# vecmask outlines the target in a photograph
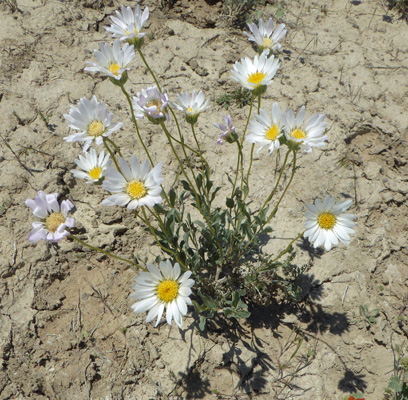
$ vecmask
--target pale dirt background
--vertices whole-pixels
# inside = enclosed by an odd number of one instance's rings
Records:
[[[81,149],[62,140],[69,132],[62,115],[83,96],[97,95],[125,125],[115,138],[128,156],[145,157],[132,129],[124,97],[107,81],[82,71],[98,42],[109,40],[103,29],[109,17],[121,4],[135,6],[135,2],[17,0],[20,11],[13,12],[3,3],[1,7],[0,113],[1,125],[0,162],[0,235],[2,243],[0,257],[0,357],[0,395],[1,399],[338,399],[359,389],[367,400],[380,400],[393,369],[393,345],[405,343],[408,335],[407,284],[407,248],[408,25],[386,9],[381,1],[285,1],[283,19],[289,32],[283,43],[282,66],[262,105],[268,109],[273,101],[297,109],[306,104],[309,115],[318,111],[328,114],[330,144],[301,157],[299,170],[274,223],[275,231],[265,249],[270,251],[281,248],[302,229],[304,204],[328,194],[355,199],[352,209],[359,221],[350,247],[342,245],[325,254],[298,242],[296,264],[310,263],[303,303],[294,308],[275,307],[253,310],[253,317],[239,328],[222,326],[200,337],[191,313],[182,332],[163,323],[157,329],[144,323],[145,315],[133,315],[129,297],[135,271],[66,240],[54,247],[44,242],[33,245],[26,240],[33,217],[23,201],[34,197],[37,191],[58,192],[75,202],[78,227],[95,245],[108,247],[127,258],[135,253],[152,261],[157,253],[148,234],[123,209],[100,207],[103,191],[75,180],[69,171]],[[215,146],[218,133],[211,123],[220,122],[225,111],[214,102],[218,95],[238,87],[229,77],[232,64],[245,54],[253,58],[254,52],[241,30],[228,28],[221,2],[177,1],[171,10],[161,9],[157,1],[141,1],[142,8],[149,6],[151,13],[148,30],[155,38],[146,39],[144,52],[173,101],[181,90],[203,89],[213,108],[199,119],[198,132],[218,183],[227,183],[225,174],[236,164],[234,146]],[[177,166],[161,133],[143,120],[140,127],[156,160],[164,163],[166,182],[172,182]],[[252,179],[254,200],[260,203],[275,180],[276,159],[260,152],[254,165]],[[137,56],[127,86],[134,93],[153,82]],[[369,330],[359,314],[359,305],[382,311]],[[242,132],[248,108],[230,107],[238,131]],[[285,376],[294,372],[303,355],[311,361],[285,389]],[[289,360],[296,347],[295,329],[304,340],[296,356]],[[260,11],[266,20],[278,10],[270,4]],[[347,168],[340,168],[337,161],[346,156],[353,163]],[[282,377],[279,366],[286,366]]]

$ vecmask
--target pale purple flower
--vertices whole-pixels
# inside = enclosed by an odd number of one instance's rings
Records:
[[[132,102],[133,107],[135,112],[135,116],[137,119],[141,119],[145,116],[152,122],[158,124],[170,119],[166,111],[169,100],[168,95],[164,92],[160,93],[156,86],[153,86],[146,89],[143,89],[142,92],[133,97]]]
[[[217,141],[217,144],[222,145],[224,144],[224,140],[229,140],[227,139],[233,140],[234,138],[235,132],[235,128],[232,124],[232,120],[230,115],[224,115],[224,119],[225,125],[223,124],[213,123],[213,125],[217,128],[221,130],[220,137]]]
[[[69,233],[66,228],[71,228],[75,226],[75,220],[67,217],[68,212],[75,206],[68,200],[61,201],[61,205],[57,202],[58,193],[46,194],[42,191],[39,191],[34,199],[27,199],[25,203],[27,206],[33,210],[33,214],[41,220],[39,221],[31,223],[34,229],[29,233],[28,240],[33,243],[42,240],[47,240],[51,242],[57,242],[69,235]]]

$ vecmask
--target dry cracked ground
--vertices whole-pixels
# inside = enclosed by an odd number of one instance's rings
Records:
[[[135,7],[135,2],[92,0],[75,1],[17,0],[17,10],[1,2],[0,48],[0,140],[0,350],[0,399],[338,399],[360,390],[367,400],[380,400],[393,372],[396,348],[407,343],[408,329],[407,291],[408,167],[408,26],[378,0],[350,1],[341,0],[264,2],[255,13],[266,18],[280,16],[277,22],[286,24],[289,32],[282,44],[281,67],[262,104],[267,109],[277,100],[282,108],[307,106],[308,113],[325,112],[329,124],[328,145],[300,158],[299,169],[278,214],[265,252],[282,248],[302,230],[304,204],[327,194],[353,200],[352,212],[357,215],[356,233],[348,247],[341,245],[327,253],[298,242],[295,263],[308,265],[302,302],[290,307],[275,302],[268,308],[254,308],[250,320],[221,324],[199,335],[193,310],[185,320],[183,331],[162,323],[158,328],[145,324],[145,315],[134,315],[129,297],[135,271],[66,239],[57,245],[41,242],[33,245],[26,240],[34,217],[23,202],[41,190],[59,193],[75,203],[78,228],[91,244],[110,249],[126,258],[136,254],[151,261],[160,253],[142,226],[120,207],[104,208],[99,205],[104,196],[100,188],[75,179],[70,172],[80,149],[62,140],[69,132],[62,115],[82,97],[98,96],[114,113],[116,121],[124,121],[124,127],[115,137],[127,157],[133,154],[143,157],[143,150],[132,129],[125,97],[110,82],[82,70],[99,42],[109,40],[104,30],[111,14],[123,4]],[[213,108],[200,117],[197,131],[218,183],[227,184],[226,174],[234,168],[236,155],[232,146],[215,144],[218,134],[211,123],[220,122],[224,113],[231,113],[238,131],[242,132],[249,109],[232,103],[227,111],[214,100],[238,87],[229,77],[233,62],[255,53],[240,28],[231,27],[231,15],[221,2],[200,0],[167,2],[149,0],[139,3],[151,10],[144,54],[173,101],[179,91],[204,90]],[[165,141],[157,128],[144,121],[140,127],[155,161],[162,161],[165,179],[171,183],[178,168]],[[276,158],[258,152],[252,173],[253,201],[261,202],[276,177]],[[135,58],[127,86],[134,94],[153,82],[139,57]]]

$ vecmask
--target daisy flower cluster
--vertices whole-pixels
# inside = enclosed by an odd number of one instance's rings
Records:
[[[329,138],[324,133],[327,127],[327,122],[324,121],[325,115],[321,113],[315,114],[305,121],[306,108],[303,106],[299,111],[295,117],[292,109],[287,109],[286,112],[282,112],[278,104],[273,102],[271,116],[263,109],[251,119],[249,127],[250,134],[245,137],[246,142],[260,145],[258,152],[265,147],[268,149],[268,155],[272,154],[274,150],[279,150],[281,142],[295,149],[299,148],[305,152],[310,153],[313,147],[322,147]]]
[[[175,102],[171,101],[168,92],[162,89],[142,54],[149,11],[147,7],[143,10],[138,5],[134,8],[122,6],[111,18],[111,25],[105,29],[113,39],[113,45],[106,42],[100,43],[94,53],[95,61],[88,62],[85,71],[95,73],[110,81],[126,95],[136,132],[148,159],[142,161],[135,154],[124,158],[115,141],[124,124],[116,119],[101,99],[83,97],[64,114],[68,128],[72,130],[63,140],[81,149],[78,158],[73,161],[78,168],[70,170],[73,176],[87,184],[99,185],[107,193],[100,205],[125,207],[146,224],[160,247],[171,259],[154,264],[147,262],[145,268],[132,261],[113,256],[143,269],[136,278],[131,298],[137,301],[131,306],[135,313],[147,313],[146,321],[160,323],[164,314],[169,326],[173,322],[182,329],[183,318],[193,302],[190,298],[194,284],[200,279],[198,270],[206,270],[207,283],[218,280],[223,260],[215,262],[217,273],[212,277],[208,266],[193,267],[186,262],[187,254],[194,258],[201,257],[205,265],[211,255],[202,256],[202,249],[212,247],[201,244],[199,248],[188,248],[192,224],[188,213],[188,224],[178,220],[185,214],[175,211],[176,197],[173,187],[166,192],[162,175],[162,162],[154,162],[140,134],[138,124],[152,123],[162,128],[183,176],[181,202],[191,194],[191,205],[197,208],[209,226],[198,240],[190,239],[194,243],[204,242],[226,216],[211,221],[213,210],[211,204],[220,186],[210,194],[213,184],[210,178],[210,168],[201,150],[194,127],[202,113],[211,108],[203,91],[181,92]],[[227,178],[232,184],[232,195],[226,202],[229,209],[235,207],[234,197],[244,192],[245,198],[239,198],[240,206],[244,205],[249,189],[249,179],[255,144],[259,153],[265,148],[268,155],[279,152],[284,145],[288,150],[282,169],[286,166],[289,153],[293,155],[292,175],[282,197],[286,193],[296,169],[296,156],[298,152],[311,153],[313,149],[323,147],[328,140],[325,114],[319,112],[307,117],[305,105],[296,112],[289,108],[284,109],[275,101],[270,109],[261,107],[261,97],[273,83],[281,64],[277,53],[287,32],[283,23],[275,28],[272,18],[266,24],[261,18],[258,23],[247,24],[251,33],[243,32],[257,48],[258,53],[253,58],[245,57],[233,65],[230,77],[251,92],[251,106],[244,131],[238,134],[230,115],[225,115],[222,123],[212,123],[220,132],[217,144],[234,143],[238,145],[237,165],[235,179]],[[354,232],[355,215],[345,213],[351,206],[351,200],[339,201],[329,195],[306,206],[304,236],[316,247],[323,246],[327,252],[341,242],[348,245]],[[33,229],[27,238],[32,242],[43,240],[55,243],[67,237],[85,243],[74,235],[75,220],[67,215],[75,208],[70,200],[58,201],[58,193],[46,194],[40,190],[34,198],[25,202],[39,220],[32,223]],[[234,222],[232,214],[228,214],[228,225],[234,226],[236,235],[231,242],[245,250],[270,220],[278,207],[267,217],[267,204],[274,194],[275,188],[254,219],[247,222],[246,229],[254,235],[242,246],[246,234],[237,232],[244,223],[240,218],[254,213],[243,212]],[[138,90],[136,95],[131,97],[125,88],[136,50],[156,84]],[[197,150],[186,144],[173,108],[181,113],[191,128]],[[249,315],[242,304],[239,315],[237,309],[242,291],[238,291],[232,296],[235,300],[220,306],[237,317]],[[248,171],[244,173],[244,143],[252,145]],[[214,255],[223,257],[222,238],[214,237]],[[175,119],[179,137],[172,136],[167,129],[171,114]],[[194,170],[196,162],[190,162],[187,150],[200,157],[202,171]],[[231,258],[225,265],[238,264],[235,254],[245,255],[228,247]],[[184,158],[175,150],[174,141],[182,147]],[[214,301],[207,298],[202,309],[207,310]],[[252,116],[253,102],[258,100],[258,112]],[[179,232],[185,232],[182,245],[178,241]],[[259,231],[253,228],[253,220],[259,224]],[[188,249],[180,258],[180,252],[182,247]],[[155,218],[156,225],[151,224],[149,217]],[[197,226],[206,225],[199,220]],[[234,304],[235,310],[228,306]]]

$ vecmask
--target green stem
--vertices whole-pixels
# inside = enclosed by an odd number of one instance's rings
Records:
[[[121,89],[128,101],[129,106],[131,111],[132,120],[136,129],[136,130],[139,140],[143,147],[150,163],[152,169],[154,166],[154,164],[149,152],[140,134],[136,118],[135,117],[133,106],[132,102],[129,95],[126,91],[124,87],[124,85],[120,85]],[[163,185],[161,185],[162,189],[162,193],[168,204],[169,200],[167,195],[164,189]]]
[[[137,134],[140,142],[142,145],[149,160],[150,164],[153,169],[154,165],[154,164],[151,157],[149,152],[140,134],[137,122],[135,116],[132,101],[129,95],[126,90],[125,91],[124,85],[120,85],[121,89],[123,93],[126,97],[131,111],[132,120],[136,129]]]
[[[275,214],[279,206],[289,187],[292,181],[295,174],[296,168],[296,151],[293,151],[293,163],[291,176],[289,181],[287,185],[278,202],[268,218],[263,225],[262,228],[270,221]]]
[[[249,193],[250,188],[249,187],[249,179],[250,173],[252,166],[253,162],[253,158],[254,148],[255,144],[252,144],[251,149],[250,159],[250,163],[248,168],[246,180],[247,186],[247,192],[244,198],[244,203]]]
[[[121,158],[122,156],[122,155],[119,148],[116,145],[112,140],[108,138],[104,138],[105,140],[111,144],[112,144],[112,145],[115,149],[119,155]]]
[[[264,209],[269,201],[270,201],[277,189],[284,171],[288,159],[289,153],[290,155],[291,150],[288,150],[285,156],[284,162],[281,168],[278,179],[273,189],[267,198],[263,205],[259,211],[259,213]]]
[[[295,173],[296,167],[296,151],[293,151],[294,155],[292,170],[291,176],[287,186],[286,187],[279,200],[274,209],[271,213],[267,220],[261,225],[258,231],[254,233],[254,237],[259,234],[262,230],[270,221],[275,214],[279,206],[289,187],[293,179]],[[253,242],[253,239],[248,241],[244,247],[244,250],[248,248]],[[287,157],[290,151],[292,151],[293,150],[289,150],[285,158],[285,162],[286,164]],[[243,252],[239,253],[237,260],[243,253]],[[266,203],[265,201],[264,205],[260,211],[265,207]],[[276,190],[277,185],[276,184],[274,190]],[[281,175],[283,170],[283,169],[284,165],[281,171]]]
[[[209,178],[209,167],[208,163],[204,157],[200,147],[199,142],[196,135],[194,127],[194,124],[191,124],[192,131],[198,150],[201,161],[201,168],[203,184],[202,190],[207,200],[207,209],[210,210],[210,205],[209,194],[208,192],[206,183]],[[204,182],[204,177],[206,177],[206,182]],[[198,187],[198,183],[197,186],[199,190],[200,188]],[[207,171],[207,173],[204,172]]]
[[[164,246],[160,241],[160,240],[157,235],[153,226],[151,225],[149,220],[143,207],[142,206],[143,219],[140,215],[139,217],[145,222],[154,238],[156,242],[165,253],[171,254],[185,269],[184,263],[181,261],[176,252]],[[156,215],[152,213],[155,217],[157,217]],[[150,212],[152,211],[148,208]]]
[[[253,104],[255,96],[253,94],[252,96],[250,106],[250,108],[245,127],[240,143],[240,150],[238,154],[237,167],[240,163],[241,165],[241,188],[242,190],[244,176],[243,171],[243,154],[242,152],[243,144],[245,137],[250,118],[252,112]],[[236,173],[235,181],[237,181],[237,177],[239,173],[239,168],[237,168]],[[235,184],[233,189],[235,190]]]
[[[107,138],[103,137],[103,143],[109,154],[115,165],[117,170],[122,174],[121,170],[118,164],[112,151],[107,144]]]
[[[204,176],[204,163],[208,169],[208,164],[207,162],[204,158],[202,154],[201,148],[200,147],[199,142],[196,135],[194,127],[194,124],[191,124],[191,125],[193,136],[195,140],[200,158],[201,158],[201,162],[202,172]]]
[[[184,138],[181,132],[180,125],[179,125],[177,117],[177,116],[169,104],[167,107],[170,111],[171,112],[173,117],[176,124],[180,139],[181,140],[176,139],[174,136],[170,135],[171,138],[177,143],[184,147],[185,147],[192,152],[197,155],[199,155],[199,152],[188,145],[184,142]]]
[[[249,188],[250,190],[249,183],[249,179],[250,173],[252,166],[253,160],[254,144],[252,144],[251,151],[250,159],[250,163],[248,168],[246,181],[247,185],[247,189],[248,189],[246,194],[244,200],[245,201],[249,193]],[[257,112],[259,115],[261,104],[261,95],[258,95],[258,103]]]
[[[272,263],[276,262],[278,260],[285,254],[289,251],[294,242],[298,240],[298,239],[304,235],[305,231],[301,233],[295,238],[291,241],[284,251],[283,251],[273,260],[270,262]]]
[[[185,170],[180,158],[177,153],[169,136],[169,133],[166,126],[165,125],[162,121],[161,126],[167,137],[172,150],[178,162],[183,174],[187,180],[195,195],[195,196],[199,209],[201,208],[199,205],[200,203],[198,195],[196,190],[193,184]],[[191,165],[188,161],[189,167],[193,174],[194,178],[195,178]],[[187,159],[188,160],[188,156]]]
[[[137,49],[138,52],[142,60],[146,67],[149,71],[154,80],[159,91],[161,94],[161,88],[155,75],[150,67],[147,62],[141,51],[141,49]]]
[[[80,239],[71,233],[68,237],[91,249],[99,252],[108,256],[130,264],[144,271],[147,271],[147,269],[132,261],[115,255],[109,252],[99,248],[91,245]]]
[[[236,143],[238,147],[238,153],[236,171],[240,170],[239,169],[240,160],[243,156],[242,155],[242,148],[239,141],[236,141]],[[238,177],[238,173],[236,173],[233,185],[231,194],[231,198],[233,198],[236,185]]]

